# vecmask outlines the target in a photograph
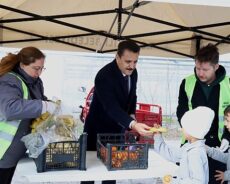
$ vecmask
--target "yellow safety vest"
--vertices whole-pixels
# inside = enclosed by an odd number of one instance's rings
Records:
[[[3,156],[7,150],[9,148],[16,133],[21,120],[17,120],[15,121],[0,121],[0,158],[1,160]],[[17,74],[10,72],[9,74],[16,76],[21,82],[22,83],[23,95],[23,99],[28,99],[28,89],[25,83],[24,82]]]
[[[222,137],[224,128],[224,110],[230,103],[230,90],[229,77],[225,77],[220,83],[220,90],[219,101],[218,116],[219,120],[218,129],[218,137],[220,141]],[[197,80],[194,74],[192,75],[191,75],[186,78],[185,79],[185,91],[188,98],[188,104],[189,110],[192,110],[192,102],[191,102],[195,86]],[[183,144],[185,141],[185,139],[183,135],[181,143]]]

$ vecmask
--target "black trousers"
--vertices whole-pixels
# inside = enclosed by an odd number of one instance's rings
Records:
[[[0,168],[0,184],[10,184],[14,174],[16,167],[17,166],[10,168]]]
[[[116,184],[116,180],[105,180],[101,182],[103,183],[101,184]],[[94,181],[81,181],[81,184],[94,184]]]

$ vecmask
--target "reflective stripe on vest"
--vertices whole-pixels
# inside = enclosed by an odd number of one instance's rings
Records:
[[[218,128],[218,137],[220,141],[221,139],[223,134],[224,126],[224,110],[230,103],[230,90],[229,77],[225,77],[220,83],[220,91],[219,100],[218,117],[219,121]],[[189,110],[192,110],[192,98],[196,82],[197,81],[195,75],[190,75],[192,76],[188,76],[185,80],[185,91],[188,98],[188,104]],[[182,142],[182,145],[185,141],[184,137],[182,136],[181,144]]]
[[[10,146],[13,139],[17,131],[18,127],[20,123],[20,120],[16,121],[0,121],[0,158],[1,160],[3,156],[7,150]],[[16,76],[21,82],[23,91],[23,99],[28,99],[28,89],[25,83],[24,82],[17,74],[10,72],[9,74]]]

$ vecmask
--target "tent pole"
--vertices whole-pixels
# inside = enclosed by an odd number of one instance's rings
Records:
[[[122,22],[122,0],[119,0],[119,4],[118,13],[117,12],[118,16],[118,27],[117,34],[120,35]]]
[[[135,3],[134,3],[132,8],[123,26],[118,36],[120,38],[122,33],[123,33],[124,30],[126,26],[134,11],[137,6],[138,8],[138,4],[139,0],[136,0]]]
[[[196,53],[194,54],[198,55],[197,54],[200,49],[200,47],[202,36],[196,36]]]
[[[216,43],[216,47],[217,46],[222,43],[226,43],[225,40],[221,39],[223,40],[221,40]],[[226,38],[230,38],[230,33],[227,37],[226,35]]]
[[[108,32],[106,32],[110,34],[112,29],[115,24],[116,20],[118,16],[118,14],[115,15],[117,16],[115,16],[111,26]],[[106,36],[102,44],[100,49],[99,49],[99,51],[103,51],[101,50],[103,49],[106,42],[108,38],[107,36]],[[98,50],[96,51],[97,53],[98,51]]]

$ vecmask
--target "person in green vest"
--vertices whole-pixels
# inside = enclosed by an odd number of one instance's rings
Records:
[[[38,117],[42,114],[48,111],[48,112],[53,113],[56,108],[56,103],[50,102],[44,94],[44,90],[42,81],[39,77],[44,69],[45,55],[38,49],[34,47],[25,47],[16,54],[9,53],[9,54],[1,59],[0,66],[0,184],[10,184],[18,161],[25,155],[26,149],[23,142],[20,141],[23,136],[30,133],[31,128],[30,127],[32,120]]]
[[[219,64],[219,55],[218,48],[212,44],[208,44],[202,48],[198,51],[195,57],[195,65],[194,74],[187,77],[183,80],[180,86],[177,110],[177,117],[180,124],[181,118],[187,111],[195,108],[199,106],[205,106],[210,108],[215,111],[215,116],[210,129],[205,137],[205,144],[211,147],[218,147],[223,152],[227,150],[229,146],[230,134],[224,126],[223,115],[224,110],[230,103],[230,84],[229,77],[226,76],[226,71],[224,67]],[[208,159],[209,163],[209,183],[214,184],[221,182],[215,180],[215,170],[219,170],[222,171],[226,170],[226,166],[223,164],[209,157]],[[182,137],[182,145],[185,143]]]

